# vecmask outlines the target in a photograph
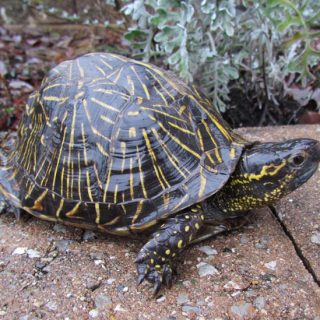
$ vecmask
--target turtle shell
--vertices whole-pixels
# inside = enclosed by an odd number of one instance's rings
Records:
[[[7,171],[14,186],[15,196],[20,202],[21,207],[32,214],[48,220],[60,221],[88,228],[97,228],[111,233],[122,234],[142,231],[171,215],[207,198],[222,188],[234,170],[246,142],[234,133],[215,110],[208,99],[194,87],[189,87],[171,73],[148,64],[112,54],[94,53],[61,63],[49,72],[40,89],[30,96],[18,132],[18,137],[15,148],[8,160]]]

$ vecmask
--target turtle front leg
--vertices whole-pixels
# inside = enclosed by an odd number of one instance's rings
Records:
[[[142,283],[145,279],[154,284],[154,296],[159,291],[162,283],[170,286],[172,282],[172,276],[173,272],[172,265],[172,261],[175,256],[183,251],[186,246],[192,241],[203,224],[204,217],[201,209],[197,207],[193,207],[190,211],[179,214],[173,218],[169,219],[154,233],[152,238],[143,246],[138,255],[136,260],[138,276],[138,284]]]

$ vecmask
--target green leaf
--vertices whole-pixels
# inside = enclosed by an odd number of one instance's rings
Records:
[[[126,33],[125,33],[124,37],[129,41],[133,41],[137,39],[138,38],[143,38],[148,36],[149,32],[143,31],[145,30],[137,29],[133,29],[131,30],[130,30]]]

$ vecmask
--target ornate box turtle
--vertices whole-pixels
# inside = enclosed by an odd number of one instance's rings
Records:
[[[0,157],[0,197],[9,204],[19,217],[20,209],[43,219],[125,236],[149,235],[150,239],[141,250],[136,260],[139,282],[145,279],[153,283],[155,292],[159,290],[161,283],[172,284],[172,259],[191,243],[208,237],[227,228],[227,221],[244,215],[249,210],[270,204],[295,189],[309,179],[316,170],[320,159],[320,143],[310,139],[300,139],[277,143],[250,143],[233,132],[202,93],[194,87],[189,87],[171,73],[160,69],[152,65],[112,54],[92,53],[60,64],[49,72],[40,89],[30,96],[15,141],[8,139],[2,142]]]

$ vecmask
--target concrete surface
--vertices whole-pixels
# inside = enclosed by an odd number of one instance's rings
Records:
[[[202,242],[187,249],[178,259],[178,276],[171,289],[162,290],[159,299],[152,299],[148,283],[136,287],[136,273],[133,261],[143,242],[103,235],[50,223],[31,218],[17,222],[13,216],[7,213],[0,217],[0,319],[30,320],[35,319],[171,319],[307,319],[320,320],[320,246],[317,242],[320,235],[320,170],[308,183],[275,206],[274,210],[266,209],[258,210],[249,224],[239,230]],[[320,126],[246,129],[240,131],[251,139],[268,141],[296,137],[312,137],[320,140]],[[200,277],[200,272],[209,274]]]

